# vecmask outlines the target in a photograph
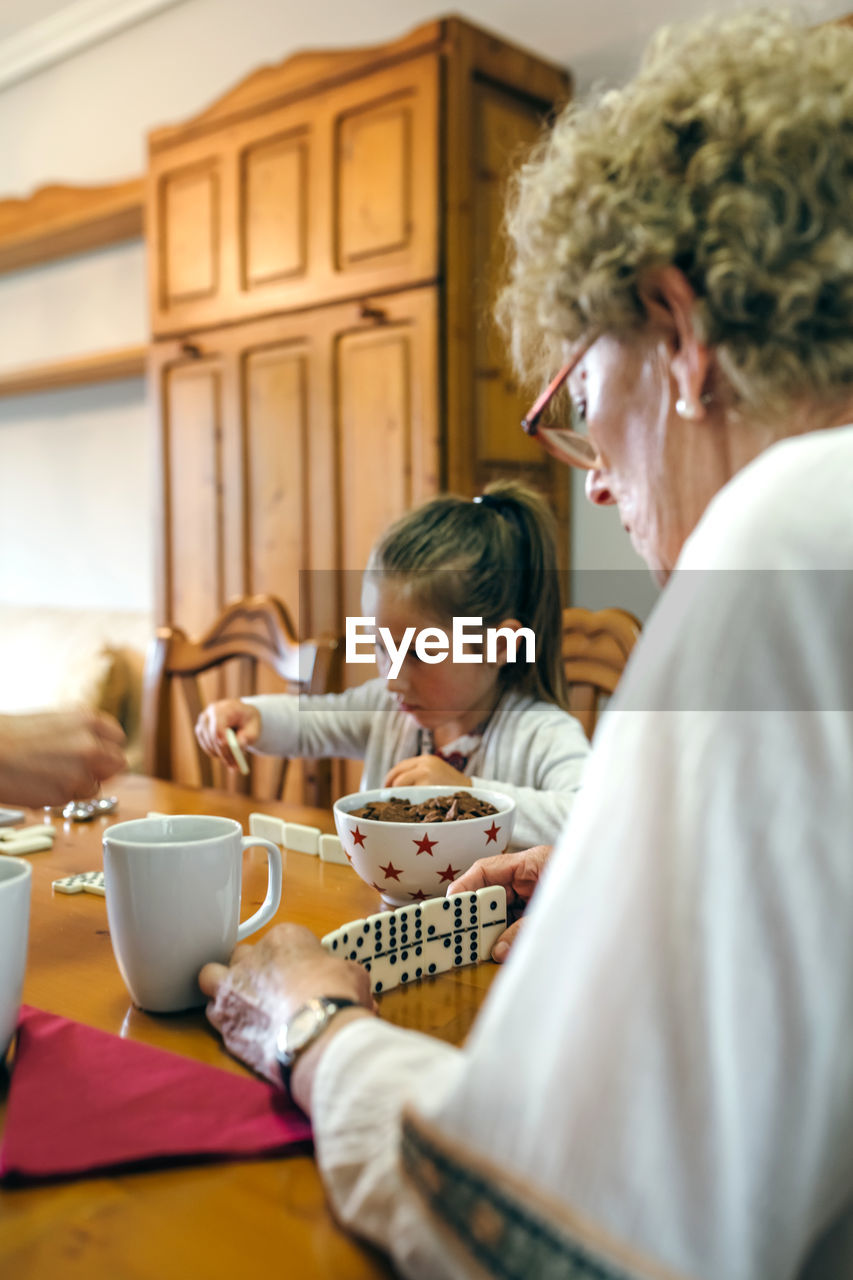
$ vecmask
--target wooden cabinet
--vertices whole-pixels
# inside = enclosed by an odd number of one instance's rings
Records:
[[[544,489],[567,529],[568,479],[518,428],[526,404],[513,385],[499,339],[490,326],[505,175],[520,147],[534,138],[552,104],[569,93],[566,74],[456,18],[428,23],[395,44],[369,49],[298,56],[252,76],[196,119],[152,134],[146,196],[153,337],[149,364],[158,412],[159,529],[158,616],[197,634],[235,595],[270,591],[296,609],[301,634],[341,630],[344,614],[358,610],[358,577],[374,538],[394,517],[443,488],[474,494],[494,475],[521,475]]]

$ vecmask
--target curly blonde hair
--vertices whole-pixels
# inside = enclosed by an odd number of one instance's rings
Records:
[[[562,363],[562,344],[600,333],[626,337],[646,322],[639,290],[648,271],[673,263],[685,274],[698,298],[694,324],[701,339],[712,346],[735,399],[756,409],[775,408],[808,396],[834,399],[853,387],[853,30],[836,25],[805,29],[786,16],[764,10],[662,31],[651,45],[640,73],[623,89],[566,109],[513,179],[507,218],[510,247],[509,278],[499,301],[499,318],[510,339],[517,369],[532,382],[541,383]]]

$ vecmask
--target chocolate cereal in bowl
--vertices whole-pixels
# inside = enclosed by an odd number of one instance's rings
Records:
[[[407,786],[364,791],[343,797],[334,804],[335,824],[344,849],[358,875],[379,891],[386,905],[393,907],[444,895],[449,884],[481,857],[503,852],[510,842],[516,802],[502,793],[475,787],[455,790],[446,786]]]

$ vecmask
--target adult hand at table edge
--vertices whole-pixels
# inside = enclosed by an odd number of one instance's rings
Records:
[[[359,1007],[342,1011],[309,1049],[299,1058],[291,1077],[291,1095],[309,1115],[313,1078],[325,1044],[348,1020],[374,1013],[369,974],[361,965],[329,955],[311,930],[295,924],[280,924],[268,932],[253,946],[237,946],[228,966],[212,963],[205,965],[198,978],[202,991],[211,998],[206,1010],[209,1021],[219,1030],[228,1051],[275,1084],[282,1084],[276,1054],[276,1037],[287,1018],[308,999],[319,996],[337,996],[354,1000]]]
[[[233,729],[241,747],[250,747],[259,737],[261,730],[261,715],[257,708],[238,699],[231,698],[219,700],[208,705],[200,715],[195,726],[195,735],[200,746],[211,757],[220,759],[230,768],[234,769],[238,767],[226,739],[226,729]]]
[[[0,716],[0,802],[34,808],[46,805],[60,805],[72,799],[85,799],[97,793],[102,782],[125,769],[127,764],[124,752],[125,734],[116,720],[103,712],[82,706],[53,711]]]
[[[448,886],[447,895],[474,891],[494,885],[503,886],[507,892],[507,914],[519,916],[532,897],[543,869],[552,852],[553,846],[542,845],[516,852],[500,854],[478,860],[456,880]],[[504,961],[523,924],[523,916],[514,920],[495,942],[491,952],[491,958],[500,964]]]

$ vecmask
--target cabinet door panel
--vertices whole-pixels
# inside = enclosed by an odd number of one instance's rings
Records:
[[[411,439],[411,334],[406,326],[383,327],[366,332],[343,335],[338,339],[336,360],[339,388],[338,409],[341,493],[342,568],[362,569],[377,533],[411,505],[412,482]]]
[[[407,93],[385,102],[343,116],[338,123],[336,155],[337,177],[337,265],[342,269],[409,248],[413,231],[412,202],[414,157],[412,153],[413,107],[412,95]]]
[[[219,287],[220,203],[220,177],[216,162],[212,160],[206,163],[182,168],[168,175],[160,189],[158,216],[161,249],[160,306],[170,309],[185,303],[214,297]]]
[[[474,333],[473,406],[474,430],[474,487],[481,490],[493,479],[518,478],[546,494],[562,528],[568,528],[570,490],[568,469],[550,458],[536,442],[523,434],[519,424],[530,403],[530,392],[521,393],[512,373],[506,344],[493,321],[496,288],[501,276],[499,258],[507,179],[520,153],[526,150],[540,133],[543,109],[527,99],[489,83],[477,81],[473,86],[474,147],[479,160],[474,179],[474,312],[482,318]],[[567,551],[566,540],[560,540],[561,562]]]
[[[167,619],[175,621],[191,634],[203,632],[224,602],[224,533],[221,504],[222,472],[222,372],[219,360],[183,363],[166,370],[164,385],[164,446],[167,546]]]
[[[241,157],[241,209],[242,291],[247,292],[275,284],[283,284],[306,274],[308,267],[307,229],[308,221],[308,164],[309,138],[306,131],[297,131],[247,147]]]
[[[395,300],[396,314],[377,326],[338,334],[335,344],[336,417],[340,495],[341,568],[352,571],[345,576],[344,612],[360,612],[358,604],[359,575],[378,536],[391,522],[439,488],[439,450],[435,379],[428,376],[434,366],[435,319],[423,305],[426,299],[409,294],[407,299]]]
[[[305,344],[298,341],[249,351],[242,356],[246,476],[247,546],[247,589],[251,592],[272,592],[285,600],[296,621],[299,597],[299,573],[310,561],[306,500],[308,482],[306,448],[308,426],[309,354]]]
[[[503,221],[507,178],[520,153],[532,144],[541,129],[541,114],[530,104],[491,85],[477,84],[474,88],[475,147],[480,160],[475,179],[475,310],[484,320],[475,330],[475,405],[476,455],[479,460],[536,464],[543,458],[540,447],[521,432],[519,424],[529,405],[517,388],[510,367],[505,341],[492,320],[497,284],[500,278],[501,226]]]

